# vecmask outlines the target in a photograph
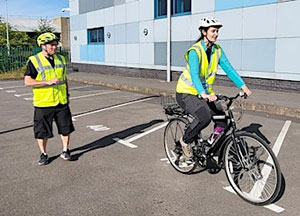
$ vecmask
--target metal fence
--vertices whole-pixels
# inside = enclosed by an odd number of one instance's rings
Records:
[[[7,47],[0,47],[0,73],[2,73],[12,71],[20,68],[26,65],[26,63],[28,59],[31,55],[34,55],[41,51],[41,47],[11,47],[9,53]],[[59,46],[57,53],[62,55],[65,56],[65,57],[67,61],[67,65],[70,66],[70,51],[68,50],[63,49]]]

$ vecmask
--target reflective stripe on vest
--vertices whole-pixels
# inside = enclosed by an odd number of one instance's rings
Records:
[[[195,88],[195,87],[192,81],[191,81],[187,79],[186,78],[183,73],[180,75],[181,80],[188,85],[194,88]],[[203,87],[205,90],[212,87],[212,85],[205,83],[207,82],[202,82]]]

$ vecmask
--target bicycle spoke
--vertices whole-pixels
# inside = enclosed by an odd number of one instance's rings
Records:
[[[279,192],[280,178],[280,171],[276,163],[274,155],[272,157],[271,151],[267,145],[262,143],[253,135],[246,133],[236,144],[232,142],[229,143],[225,151],[225,170],[230,183],[233,188],[237,193],[240,196],[246,200],[257,204],[270,203]],[[239,151],[233,146],[237,145]]]

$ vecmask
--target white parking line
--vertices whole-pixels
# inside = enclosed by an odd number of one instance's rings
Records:
[[[95,96],[108,94],[112,93],[116,93],[120,91],[110,91],[108,92],[104,92],[91,94],[85,95],[75,97],[71,97],[68,99],[72,100],[82,98],[90,97]],[[31,101],[33,100],[32,96],[31,98],[25,98],[23,99],[27,101]]]
[[[1,80],[0,85],[2,84],[15,83],[20,81],[12,81],[2,82]]]
[[[124,140],[117,138],[113,138],[113,140],[121,144],[131,148],[136,148],[139,147],[135,145]]]
[[[90,125],[86,126],[86,127],[91,129],[97,132],[102,131],[110,130],[110,128],[103,125]]]
[[[152,99],[154,98],[147,98],[145,99],[139,100],[131,102],[126,103],[113,106],[109,107],[94,111],[89,112],[82,114],[72,117],[72,119],[75,119],[85,116],[96,113],[101,112],[112,109],[121,107],[137,103],[147,101]]]
[[[263,206],[263,207],[273,211],[277,213],[280,213],[284,211],[285,209],[278,206],[274,204],[270,204],[270,205]],[[226,186],[228,187],[224,187],[222,188],[234,194],[236,194],[236,193],[232,188],[231,186]]]
[[[16,88],[26,88],[26,86],[24,85],[20,85],[22,86],[17,86],[3,87],[5,88],[0,87],[1,90],[9,89]]]
[[[73,90],[85,88],[93,86],[91,85],[84,85],[86,86],[82,86],[70,88],[67,90]]]
[[[262,170],[263,179],[256,182],[253,187],[250,193],[250,194],[255,196],[256,197],[260,195],[265,185],[265,183],[271,171],[271,170],[270,166],[267,166],[265,164]],[[291,124],[291,121],[286,121],[274,145],[272,149],[276,157],[277,157],[285,137],[289,128]],[[278,206],[274,204],[270,204],[272,205],[263,206],[277,213],[280,213],[284,211],[285,209]],[[228,187],[222,187],[226,190],[230,192],[235,193],[231,186],[226,186]],[[267,160],[266,164],[270,164],[271,162],[271,158],[270,156]]]
[[[252,195],[256,197],[260,196],[264,188],[266,181],[268,178],[271,172],[272,171],[271,166],[267,165],[269,166],[264,165],[262,171],[261,171],[263,178],[263,179],[256,181],[250,193],[250,195]],[[284,139],[287,133],[289,127],[291,123],[291,121],[286,121],[272,149],[276,157],[278,157],[277,156],[282,145]],[[272,159],[270,155],[267,159],[266,164],[272,164]]]
[[[166,122],[162,124],[143,133],[140,134],[127,140],[127,142],[132,142],[144,136],[154,132],[157,130],[158,130],[164,127],[169,123],[167,122]]]
[[[92,85],[85,85],[87,86],[83,86],[77,87],[69,88],[69,90],[75,90],[89,87]],[[30,93],[16,94],[14,95],[17,97],[19,97],[27,95],[32,95],[33,94],[31,91]]]
[[[13,93],[17,91],[13,90],[8,90],[5,92],[9,93]]]
[[[156,131],[157,130],[158,130],[164,127],[168,124],[168,122],[164,122],[164,123],[147,131],[140,134],[134,137],[130,138],[126,140],[124,140],[117,138],[115,139],[114,137],[113,139],[121,144],[125,145],[129,147],[131,146],[136,146],[130,142],[132,142],[140,138]],[[138,147],[137,146],[135,147],[134,148]],[[132,147],[130,147],[132,148],[134,147]]]
[[[109,92],[104,92],[91,94],[80,96],[74,97],[70,97],[70,101],[71,100],[82,98],[90,97],[95,96],[108,94],[112,93],[116,93],[120,91],[107,91]]]

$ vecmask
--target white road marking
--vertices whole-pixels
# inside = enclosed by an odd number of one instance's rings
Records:
[[[73,90],[80,89],[92,86],[90,85],[85,85],[87,86],[83,86],[77,87],[69,88],[69,90]],[[27,95],[32,95],[33,94],[31,91],[30,93],[16,94],[14,95],[17,97],[19,97]]]
[[[91,85],[84,85],[86,86],[82,86],[70,88],[67,90],[73,90],[85,88],[93,86]]]
[[[0,89],[5,90],[6,89],[19,88],[26,88],[26,86],[24,85],[20,85],[22,86],[13,86],[1,88]]]
[[[18,82],[20,81],[12,81],[2,82],[1,80],[0,84],[14,83]]]
[[[13,90],[8,90],[5,92],[9,93],[13,93],[17,91]]]
[[[17,97],[28,95],[32,95],[33,93],[31,91],[30,93],[16,94],[14,95]]]
[[[144,99],[135,101],[122,104],[113,106],[111,107],[105,108],[98,110],[89,112],[75,116],[72,118],[74,119],[89,115],[100,112],[106,111],[112,109],[121,107],[133,104],[142,102],[147,101],[152,99],[154,98],[148,98]]]
[[[117,138],[118,139],[117,143],[118,142],[124,145],[126,144],[127,145],[134,145],[130,142],[132,142],[142,137],[151,133],[164,127],[169,123],[167,122],[166,122],[162,124],[154,128],[153,128],[148,131],[142,133],[134,137],[130,138],[126,140],[124,140]]]
[[[139,147],[135,145],[124,140],[117,138],[113,138],[113,140],[121,144],[131,148],[136,148]]]
[[[250,193],[250,196],[259,197],[261,194],[264,188],[266,182],[272,170],[270,165],[265,165],[268,164],[272,164],[272,159],[270,155],[267,159],[266,163],[263,167],[262,171],[261,171],[263,178],[260,180],[256,181]],[[282,145],[284,139],[287,133],[289,127],[291,123],[291,121],[286,121],[272,149],[276,157],[278,157],[277,156]]]
[[[263,206],[263,207],[273,211],[277,213],[280,213],[284,211],[285,209],[278,206],[274,204],[270,204],[270,205]],[[236,194],[236,193],[232,188],[231,186],[226,186],[228,187],[224,187],[222,188],[234,194]]]
[[[98,132],[99,131],[105,131],[111,129],[103,125],[88,125],[90,126],[85,126],[93,130]]]
[[[271,170],[270,166],[267,166],[265,164],[261,172],[263,177],[263,179],[262,180],[258,180],[254,185],[249,195],[252,195],[256,197],[260,196],[261,193],[264,187],[265,183],[267,179],[270,174]],[[272,149],[276,157],[278,156],[280,149],[283,143],[285,137],[291,124],[291,121],[286,121]],[[279,213],[284,211],[285,209],[278,206],[274,204],[270,204],[272,205],[263,206],[275,212]],[[225,190],[235,193],[231,186],[227,186],[229,187],[224,187]],[[270,164],[272,159],[271,159],[270,155],[265,163]]]
[[[140,134],[127,140],[128,142],[132,142],[144,136],[156,131],[157,130],[158,130],[164,127],[169,123],[167,122],[166,122],[162,124],[143,133]]]
[[[85,95],[75,97],[71,97],[68,99],[72,100],[82,98],[90,97],[95,96],[108,94],[112,93],[116,93],[120,91],[110,91],[108,92],[104,92],[91,94]],[[27,101],[31,101],[33,100],[32,96],[31,98],[25,98],[23,99]]]
[[[171,164],[170,163],[168,158],[163,158],[159,160],[162,161],[166,161],[167,164]]]
[[[91,94],[85,95],[74,97],[70,97],[70,100],[82,98],[90,97],[95,96],[108,94],[112,93],[116,93],[120,91],[109,91],[107,92],[103,92]]]

